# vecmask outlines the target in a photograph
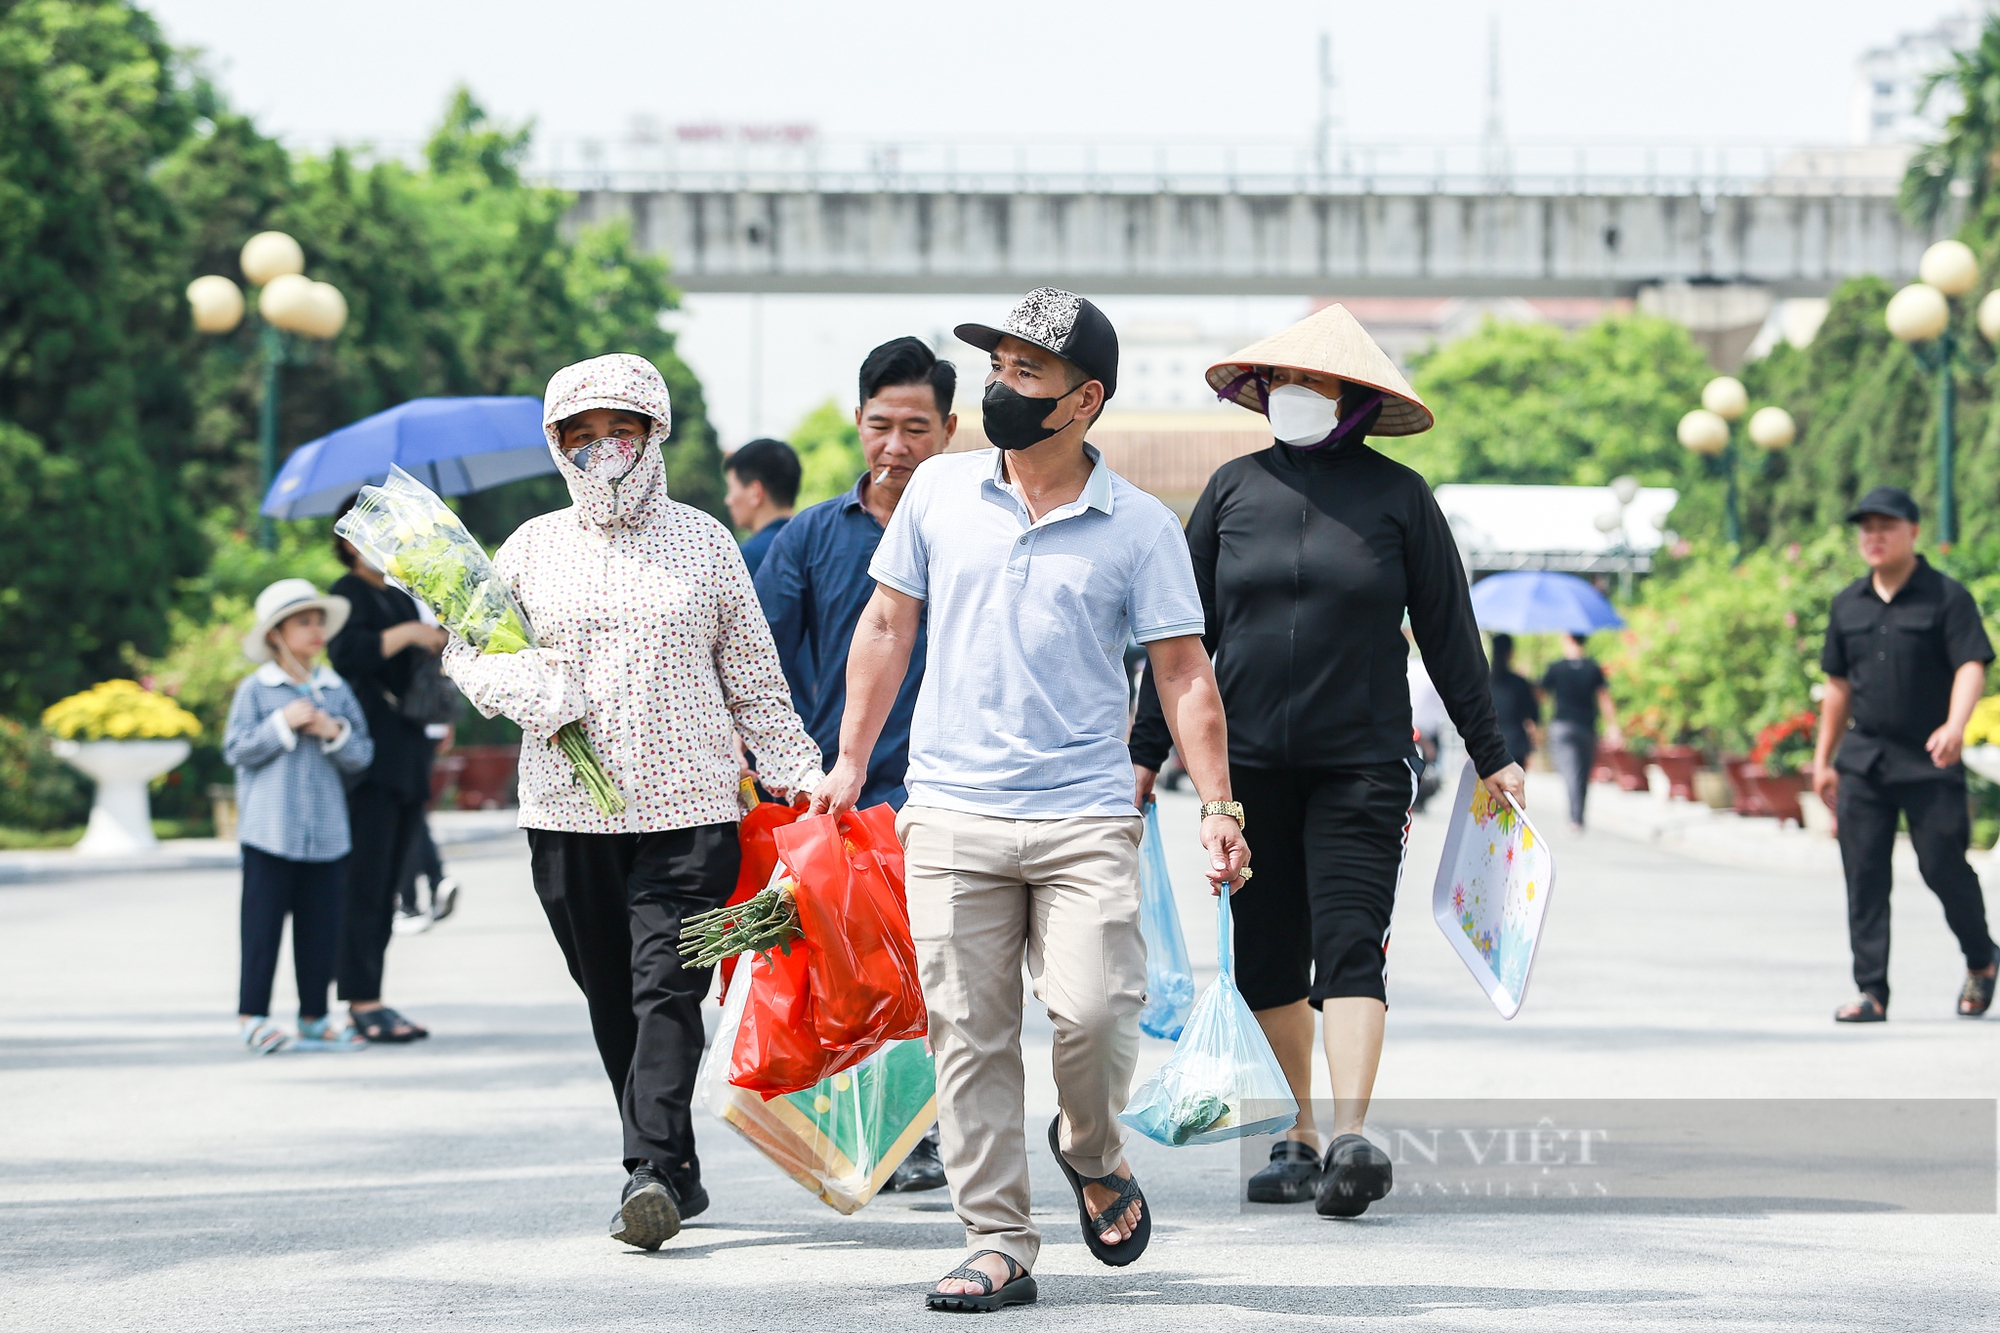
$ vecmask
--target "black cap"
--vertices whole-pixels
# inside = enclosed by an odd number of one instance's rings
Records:
[[[1907,491],[1897,487],[1879,486],[1869,491],[1846,516],[1848,523],[1858,522],[1865,516],[1873,514],[1902,519],[1912,523],[1920,523],[1920,509]]]
[[[1000,328],[970,323],[957,326],[954,333],[963,341],[990,353],[1004,336],[1012,336],[1060,356],[1103,384],[1107,399],[1116,393],[1119,350],[1116,333],[1107,317],[1089,300],[1059,289],[1043,287],[1030,292],[1010,313]]]

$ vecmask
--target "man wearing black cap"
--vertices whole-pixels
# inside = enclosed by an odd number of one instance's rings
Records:
[[[869,565],[876,587],[853,635],[836,765],[813,795],[813,813],[851,808],[866,783],[866,765],[927,615],[927,662],[911,726],[906,804],[900,814],[911,919],[935,1054],[944,1167],[973,1254],[925,1296],[931,1308],[974,1311],[1033,1301],[1040,1230],[1031,1217],[1020,1038],[1023,961],[1054,1026],[1053,1069],[1061,1110],[1046,1135],[1074,1196],[1085,1243],[1104,1264],[1128,1265],[1147,1248],[1151,1213],[1126,1161],[1119,1115],[1131,1088],[1145,988],[1145,949],[1139,932],[1138,851],[1142,829],[1127,746],[1127,639],[1146,646],[1169,728],[1205,805],[1201,833],[1213,886],[1232,886],[1248,875],[1241,806],[1231,800],[1224,714],[1201,638],[1205,620],[1188,549],[1174,513],[1106,467],[1084,436],[1116,389],[1117,338],[1094,304],[1049,287],[1029,294],[999,328],[962,324],[958,337],[991,353],[981,415],[993,449],[932,457],[916,469]]]
[[[1836,813],[1846,882],[1857,998],[1836,1011],[1837,1022],[1883,1022],[1888,1004],[1891,866],[1899,815],[1905,816],[1924,880],[1938,897],[1967,962],[1968,974],[1956,1007],[1962,1017],[1980,1017],[1993,1002],[1996,947],[1988,934],[1980,881],[1965,859],[1970,830],[1961,753],[1965,728],[1984,689],[1986,665],[1994,656],[1974,601],[1963,585],[1933,569],[1915,550],[1920,512],[1907,491],[1877,486],[1847,516],[1858,528],[1858,550],[1872,572],[1837,594],[1831,605],[1821,664],[1827,678],[1814,765],[1814,790]]]

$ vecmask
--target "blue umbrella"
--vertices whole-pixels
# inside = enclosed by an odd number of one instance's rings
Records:
[[[1574,575],[1549,571],[1518,571],[1492,575],[1474,584],[1470,594],[1478,625],[1489,631],[1517,634],[1559,632],[1582,634],[1623,627],[1625,623],[1602,593],[1585,580]]]
[[[261,512],[272,517],[290,519],[333,514],[360,486],[384,482],[392,464],[403,468],[440,494],[459,495],[556,470],[542,428],[542,401],[532,397],[421,397],[376,414],[294,449],[265,497]]]

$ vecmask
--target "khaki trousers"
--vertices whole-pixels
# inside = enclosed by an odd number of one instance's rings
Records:
[[[1030,1184],[1024,1125],[1024,1076],[1020,1044],[1023,959],[1055,1029],[1053,1063],[1061,1114],[1060,1144],[1069,1164],[1087,1178],[1111,1174],[1121,1163],[1124,1132],[1116,1118],[1130,1094],[1145,987],[1145,951],[1139,927],[1138,849],[1144,824],[1138,816],[1019,820],[908,806],[899,815],[912,929],[929,1013],[929,1037],[936,1067],[942,1162],[970,1248],[996,1250],[1032,1269],[1041,1235],[1030,1219]]]

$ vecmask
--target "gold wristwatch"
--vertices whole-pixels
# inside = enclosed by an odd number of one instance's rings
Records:
[[[1244,808],[1240,802],[1232,801],[1208,801],[1201,804],[1200,813],[1203,818],[1215,815],[1228,816],[1238,823],[1240,830],[1245,828]]]

